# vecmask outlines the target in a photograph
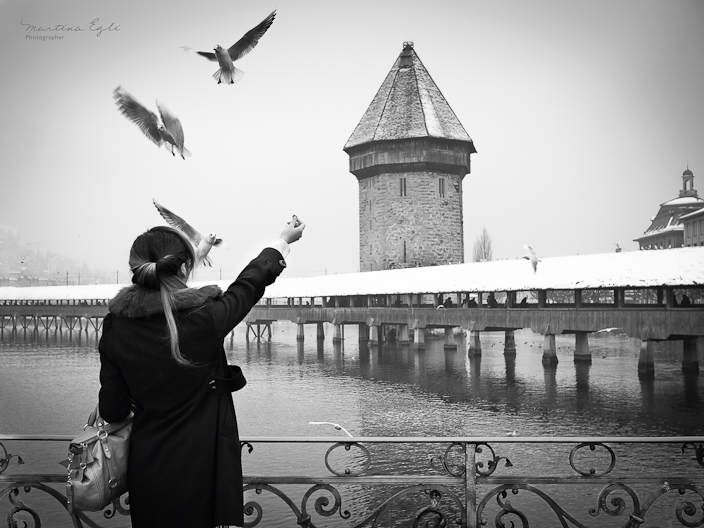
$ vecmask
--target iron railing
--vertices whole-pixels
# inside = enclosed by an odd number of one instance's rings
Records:
[[[242,438],[244,473],[246,527],[268,526],[270,519],[307,528],[327,526],[354,528],[383,526],[462,527],[494,526],[498,528],[518,526],[630,527],[676,525],[692,527],[704,526],[704,437],[504,437],[326,437],[322,438],[278,437]],[[65,473],[21,473],[22,465],[30,459],[34,442],[70,443],[70,436],[0,435],[0,511],[6,511],[8,528],[42,524],[40,508],[53,501],[66,509],[64,490]],[[129,497],[124,496],[99,514],[66,513],[65,526],[101,528],[109,519],[129,516]],[[266,475],[253,475],[248,466],[269,468]],[[265,464],[256,459],[258,450]]]

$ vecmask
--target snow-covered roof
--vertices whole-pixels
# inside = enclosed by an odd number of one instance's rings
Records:
[[[697,205],[704,206],[704,199],[700,198],[696,196],[686,196],[682,197],[678,197],[663,203],[661,206],[685,205],[689,205],[693,204]]]
[[[281,277],[266,290],[265,297],[312,297],[380,294],[515,291],[608,288],[615,287],[704,286],[704,246],[672,249],[568,256],[541,258],[535,273],[527,259],[517,259],[461,264],[296,278]],[[55,286],[18,288],[14,287],[0,288],[0,299],[110,299],[125,285],[118,285]],[[232,281],[216,281],[222,289],[226,289]],[[190,285],[196,287],[214,283],[195,282]]]
[[[701,216],[704,216],[704,206],[701,206],[703,207],[693,212],[685,214],[681,216],[680,217],[680,221],[688,221]]]
[[[444,138],[472,143],[471,139],[418,57],[411,43],[407,43],[360,121],[345,145],[344,150],[358,145],[375,141],[391,140],[424,137]]]

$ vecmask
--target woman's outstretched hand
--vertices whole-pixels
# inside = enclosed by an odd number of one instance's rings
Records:
[[[280,238],[290,244],[296,241],[301,238],[305,225],[304,223],[300,221],[296,215],[293,215],[292,219],[287,224],[283,231],[281,233]]]

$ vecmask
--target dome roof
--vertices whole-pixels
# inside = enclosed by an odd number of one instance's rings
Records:
[[[688,168],[683,172],[683,176],[693,176],[693,172],[689,169]]]

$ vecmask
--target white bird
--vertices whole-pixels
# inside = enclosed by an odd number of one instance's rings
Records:
[[[537,266],[540,261],[537,257],[534,251],[531,247],[526,244],[524,246],[528,252],[528,255],[524,255],[522,258],[529,260],[533,268],[535,274],[537,271]]]
[[[191,153],[184,147],[184,135],[182,126],[179,119],[169,112],[167,108],[157,100],[157,105],[161,118],[161,122],[156,114],[139,103],[129,92],[118,86],[113,93],[117,105],[122,114],[135,123],[149,139],[159,146],[171,144],[171,153],[175,156],[174,147],[178,150],[183,159]]]
[[[348,432],[345,428],[338,424],[330,422],[316,422],[310,421],[307,423],[315,425],[331,425],[335,427],[335,429],[344,431],[349,437],[353,437],[353,435]]]
[[[276,9],[270,14],[263,21],[249,31],[236,43],[226,50],[219,45],[215,45],[214,52],[207,52],[197,51],[198,54],[212,61],[218,61],[220,68],[213,75],[219,84],[224,81],[229,84],[233,84],[243,78],[244,72],[235,67],[233,62],[238,60],[251,51],[258,43],[260,39],[272,24],[276,14]],[[188,48],[184,47],[185,50],[191,50]]]
[[[194,247],[196,258],[194,265],[194,270],[202,263],[208,266],[212,266],[211,262],[207,255],[213,246],[219,246],[223,241],[212,233],[206,236],[200,233],[180,217],[153,200],[155,206],[161,215],[170,226],[184,234],[189,240]]]

